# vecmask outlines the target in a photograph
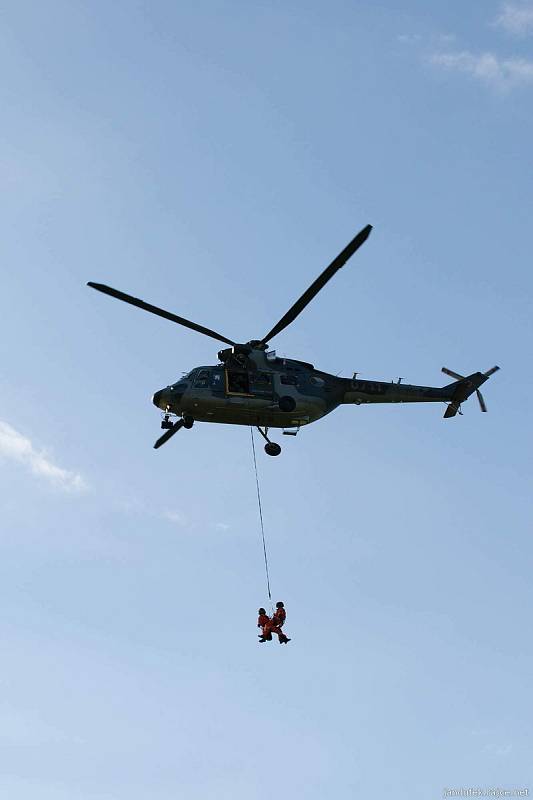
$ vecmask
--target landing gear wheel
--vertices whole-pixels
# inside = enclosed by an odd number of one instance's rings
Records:
[[[271,456],[278,456],[281,452],[281,446],[276,443],[272,442],[268,442],[264,448],[266,453]]]
[[[190,429],[192,428],[194,423],[194,419],[192,417],[188,416],[184,416],[183,419],[183,425],[186,429]]]

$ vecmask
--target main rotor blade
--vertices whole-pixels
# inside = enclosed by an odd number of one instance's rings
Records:
[[[154,449],[158,449],[160,447],[170,439],[184,424],[183,419],[179,419],[173,426],[173,427],[169,429],[156,441],[154,445]]]
[[[499,366],[495,366],[485,372],[484,375],[487,377],[489,377],[501,368]]]
[[[372,229],[372,225],[366,225],[354,238],[293,305],[289,310],[272,329],[260,342],[264,345],[271,339],[289,325],[301,312],[333,276],[347,261],[355,252],[367,239]]]
[[[230,345],[236,344],[231,340],[214,331],[160,308],[108,286],[98,283],[88,282],[87,285],[101,292],[140,308],[144,310],[169,320]]]

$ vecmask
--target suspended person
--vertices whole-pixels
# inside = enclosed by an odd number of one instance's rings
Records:
[[[283,633],[282,628],[286,619],[286,614],[283,602],[280,601],[276,603],[276,610],[268,624],[265,627],[263,637],[259,641],[265,641],[270,639],[273,632],[278,635],[279,643],[282,644],[292,641]]]
[[[257,627],[261,628],[262,632],[260,636],[260,641],[262,642],[273,639],[272,638],[271,634],[267,632],[267,627],[271,621],[267,614],[265,609],[261,607],[258,611],[259,616],[258,617]]]

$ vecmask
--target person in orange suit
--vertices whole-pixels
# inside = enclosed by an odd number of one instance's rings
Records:
[[[271,619],[264,628],[263,636],[259,641],[266,641],[271,639],[273,633],[277,633],[280,644],[286,644],[291,640],[283,633],[282,628],[286,619],[286,614],[283,602],[280,601],[276,603],[276,610]]]
[[[257,627],[261,628],[262,632],[260,635],[260,641],[263,642],[269,640],[272,638],[271,634],[267,632],[267,627],[271,621],[267,614],[265,608],[259,608],[258,613],[259,614],[258,618]]]

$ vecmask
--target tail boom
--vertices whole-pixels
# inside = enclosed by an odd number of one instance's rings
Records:
[[[451,402],[453,393],[449,387],[432,387],[404,384],[400,382],[391,382],[371,381],[355,379],[346,379],[346,390],[344,394],[343,403],[351,404],[388,403],[440,402]]]
[[[396,383],[360,380],[355,377],[351,380],[346,379],[346,387],[342,403],[366,404],[373,403],[444,402],[449,404],[443,418],[450,418],[456,415],[460,410],[461,404],[476,391],[482,412],[487,410],[485,402],[478,388],[500,367],[494,367],[485,373],[477,372],[465,377],[443,367],[443,372],[456,378],[454,382],[443,387],[431,387],[405,384],[401,383],[401,378]]]

